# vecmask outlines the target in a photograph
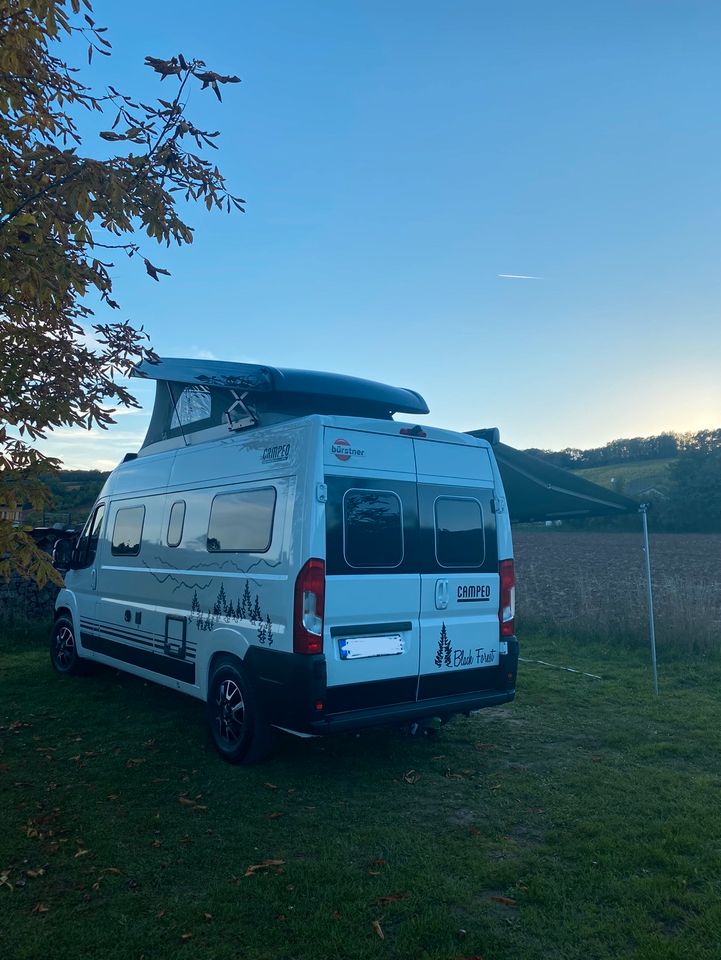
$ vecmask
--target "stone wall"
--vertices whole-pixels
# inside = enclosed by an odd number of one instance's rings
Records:
[[[13,623],[19,621],[44,621],[53,618],[54,605],[59,588],[50,582],[40,591],[32,581],[14,576],[7,582],[0,578],[0,623]]]

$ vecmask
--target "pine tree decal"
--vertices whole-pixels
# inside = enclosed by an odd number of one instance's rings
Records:
[[[251,604],[251,598],[248,580],[246,580],[242,601],[240,608],[241,619],[246,620],[250,619],[252,607]]]
[[[434,661],[435,664],[439,669],[442,665],[443,661],[443,657],[446,641],[447,643],[447,637],[445,624],[443,622],[437,651]]]
[[[221,583],[220,591],[219,591],[217,603],[219,607],[219,614],[223,613],[222,614],[227,620],[228,603],[226,594],[224,589],[224,585]]]
[[[258,627],[258,632],[257,634],[259,644],[265,645],[266,640],[265,627],[265,623],[261,620]]]
[[[225,619],[226,619],[226,622],[237,619],[236,612],[232,600],[228,606],[228,607]]]
[[[262,615],[259,604],[259,597],[256,593],[255,601],[252,612],[251,617],[251,621],[254,625],[262,620]]]
[[[201,616],[201,610],[196,590],[194,593],[191,604],[191,620],[194,620],[198,624],[200,620]]]
[[[447,633],[445,622],[443,621],[437,651],[434,661],[435,665],[439,668],[444,664],[449,667],[451,666],[451,645]]]
[[[268,645],[272,647],[273,641],[272,622],[270,617],[268,614],[266,617],[265,635]]]

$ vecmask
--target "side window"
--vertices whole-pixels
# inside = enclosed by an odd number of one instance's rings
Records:
[[[171,424],[171,430],[173,430],[205,420],[209,420],[211,416],[211,396],[207,387],[199,385],[192,385],[185,387],[175,401]]]
[[[236,552],[265,553],[271,545],[276,497],[276,489],[270,487],[261,489],[217,495],[213,500],[211,507],[207,539],[207,551],[212,552]]]
[[[78,542],[75,552],[75,563],[77,570],[90,566],[94,561],[96,555],[105,509],[105,504],[100,504],[88,520]]]
[[[485,557],[485,542],[481,504],[476,499],[464,498],[440,497],[435,502],[435,525],[436,555],[439,565],[449,568],[462,567],[482,567]]]
[[[145,506],[136,506],[138,507],[122,508],[117,511],[114,524],[111,549],[112,555],[117,556],[137,556],[140,551],[145,512]]]
[[[168,523],[167,538],[167,545],[170,547],[177,547],[180,543],[182,539],[186,507],[185,501],[177,501],[172,504]]]
[[[394,492],[355,488],[345,492],[343,499],[344,556],[348,566],[361,568],[374,567],[394,568],[402,564],[404,552],[402,507],[400,499]]]

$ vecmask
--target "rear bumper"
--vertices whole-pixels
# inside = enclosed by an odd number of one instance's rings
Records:
[[[359,710],[328,716],[311,723],[311,732],[318,734],[356,730],[370,727],[438,716],[466,713],[486,707],[493,706],[511,701],[515,695],[515,689],[501,691],[493,690],[453,697],[448,696],[429,700],[417,701]]]
[[[514,699],[519,648],[517,638],[507,640],[507,653],[501,655],[498,666],[467,670],[443,671],[433,675],[328,687],[324,655],[306,656],[260,648],[251,648],[245,661],[268,721],[274,725],[299,732],[317,734],[354,730],[436,716],[448,716],[506,703]]]

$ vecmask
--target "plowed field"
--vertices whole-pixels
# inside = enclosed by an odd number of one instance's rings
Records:
[[[632,642],[646,637],[647,615],[643,542],[641,533],[585,533],[542,529],[537,532],[517,532],[514,537],[517,573],[519,622],[556,631],[604,635],[611,639]],[[658,643],[681,651],[709,653],[721,649],[721,536],[696,534],[656,534],[651,536],[651,560],[654,589]]]

